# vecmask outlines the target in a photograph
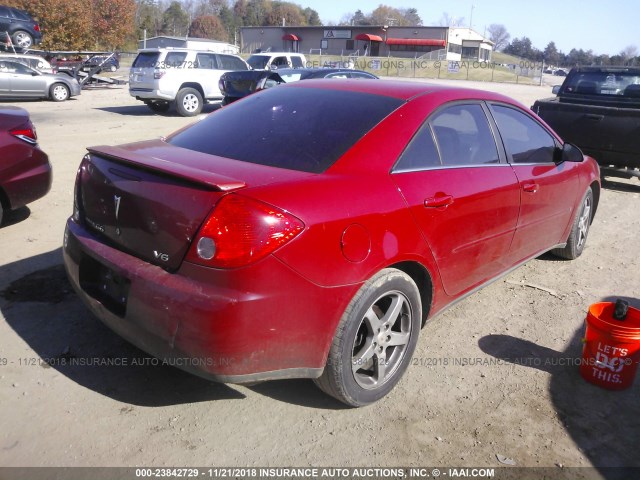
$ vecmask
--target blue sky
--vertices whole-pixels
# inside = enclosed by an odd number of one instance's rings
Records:
[[[382,4],[398,8],[416,8],[425,25],[437,25],[444,11],[452,16],[465,18],[465,27],[468,25],[473,4],[473,28],[481,34],[491,23],[504,24],[512,38],[525,36],[530,38],[535,47],[543,50],[550,41],[554,41],[559,49],[567,54],[572,48],[592,50],[597,54],[616,54],[629,45],[636,45],[640,50],[640,39],[638,23],[640,16],[640,3],[636,0],[620,0],[612,2],[589,0],[537,0],[533,1],[483,0],[448,0],[444,2],[405,0],[390,0],[382,1],[360,0],[294,0],[297,4],[315,9],[324,23],[337,22],[347,13],[361,9],[366,15]]]

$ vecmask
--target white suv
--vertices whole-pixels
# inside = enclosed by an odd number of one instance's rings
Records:
[[[154,48],[140,50],[131,67],[129,78],[129,89],[130,95],[143,102],[152,110],[158,112],[167,112],[174,101],[178,113],[183,116],[193,116],[200,113],[204,103],[222,100],[223,96],[218,87],[219,77],[227,71],[249,70],[247,63],[238,56],[234,55],[182,48]]]

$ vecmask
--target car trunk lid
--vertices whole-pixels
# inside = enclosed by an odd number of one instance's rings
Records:
[[[92,147],[80,166],[77,201],[81,218],[90,230],[114,247],[171,271],[178,268],[199,228],[219,198],[225,193],[271,182],[291,175],[287,171],[275,172],[273,167],[254,166],[250,174],[243,173],[247,168],[241,162],[168,145],[158,140],[119,147]]]

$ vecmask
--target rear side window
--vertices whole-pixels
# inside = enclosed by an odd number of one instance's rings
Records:
[[[165,63],[166,68],[179,68],[183,66],[187,56],[187,52],[168,52],[166,55],[164,63]]]
[[[294,68],[303,68],[304,66],[303,62],[301,58],[296,56],[293,56],[291,59],[293,69]]]
[[[209,54],[198,53],[196,56],[196,67],[200,69],[217,69],[217,65],[215,60],[215,55]]]
[[[155,68],[158,64],[158,60],[160,53],[158,52],[140,52],[132,64],[132,68]]]
[[[425,123],[411,141],[402,154],[394,169],[394,172],[415,171],[441,166],[439,155],[433,138],[433,134],[429,124]]]
[[[403,102],[399,99],[356,92],[325,90],[313,88],[280,87],[266,90],[220,109],[203,120],[169,138],[168,143],[179,147],[252,163],[308,172],[319,173],[327,169],[370,130]]]
[[[556,145],[554,138],[540,125],[527,115],[512,108],[493,104],[494,117],[506,147],[511,156],[514,163],[553,163]]]
[[[10,17],[8,8],[3,6],[0,6],[0,17]]]
[[[10,10],[13,14],[14,18],[21,20],[28,21],[32,21],[32,19],[29,14],[26,13],[26,12],[15,9]]]
[[[221,70],[247,70],[246,64],[240,59],[236,57],[228,55],[218,55],[218,60]]]

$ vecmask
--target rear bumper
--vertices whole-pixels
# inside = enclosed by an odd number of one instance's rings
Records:
[[[177,273],[171,273],[104,244],[91,233],[70,219],[67,223],[64,242],[64,262],[72,285],[91,311],[116,333],[148,353],[164,360],[169,364],[206,378],[227,383],[241,383],[284,378],[315,378],[321,374],[337,323],[352,293],[352,287],[324,288],[310,283],[274,257],[269,257],[247,268],[232,270],[216,270],[184,262]],[[112,275],[128,282],[125,305],[116,305],[99,294],[101,286],[91,284],[96,269],[107,269]]]
[[[6,195],[11,209],[19,208],[41,198],[47,194],[50,190],[52,182],[52,168],[47,155],[39,149],[32,150],[32,155],[12,168],[9,178],[2,178],[0,186]]]

